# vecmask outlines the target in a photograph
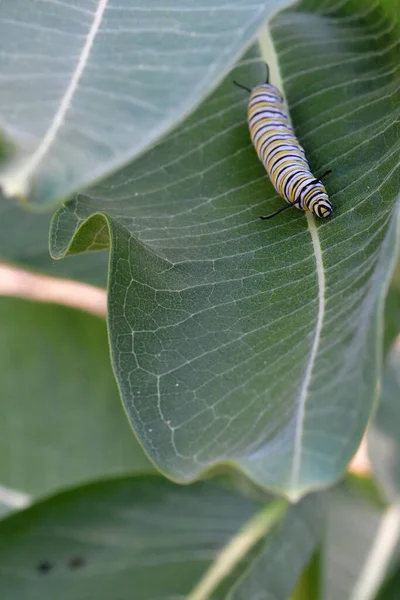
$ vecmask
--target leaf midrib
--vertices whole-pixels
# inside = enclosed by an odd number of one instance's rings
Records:
[[[321,334],[324,322],[325,310],[325,288],[326,290],[325,276],[321,246],[317,228],[314,217],[310,212],[306,212],[307,222],[308,227],[311,237],[316,263],[316,270],[318,285],[318,301],[317,318],[311,350],[296,403],[298,407],[296,417],[295,432],[293,448],[293,458],[290,479],[290,489],[292,498],[298,500],[299,493],[296,489],[298,484],[301,465],[303,432],[304,432],[305,411],[309,388],[315,363],[317,356],[321,338]]]
[[[203,577],[188,596],[186,600],[205,600],[209,599],[220,584],[234,569],[257,543],[270,532],[273,527],[282,519],[288,507],[286,500],[279,499],[263,508],[251,519],[250,519],[222,550]]]
[[[11,172],[2,183],[4,188],[5,194],[9,196],[25,196],[28,191],[30,177],[38,167],[48,153],[55,141],[56,137],[64,122],[78,88],[81,79],[89,60],[93,45],[103,20],[104,13],[107,7],[108,0],[98,0],[98,4],[95,11],[93,20],[69,83],[49,126],[36,149],[28,161],[17,169],[16,172]]]

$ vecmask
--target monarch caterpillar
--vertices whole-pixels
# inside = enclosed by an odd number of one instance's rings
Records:
[[[267,65],[267,81],[251,89],[239,83],[233,82],[239,87],[248,91],[250,95],[248,104],[247,115],[251,139],[260,160],[263,164],[275,189],[280,196],[290,204],[269,215],[259,217],[263,219],[268,219],[293,206],[301,210],[310,211],[319,218],[329,217],[333,211],[333,207],[326,190],[320,179],[332,171],[327,171],[319,179],[312,175],[304,150],[295,135],[287,114],[284,109],[284,102],[283,97],[279,90],[269,82],[269,70]]]

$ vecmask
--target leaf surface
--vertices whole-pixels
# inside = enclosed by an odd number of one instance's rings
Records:
[[[384,358],[386,360],[394,342],[400,333],[400,263],[398,263],[387,295],[384,313]]]
[[[339,485],[335,486],[325,494],[326,510],[326,518],[322,557],[322,575],[323,585],[321,598],[327,600],[372,600],[378,587],[384,578],[388,567],[388,562],[382,542],[382,537],[393,522],[390,516],[392,508],[385,505],[377,492],[375,484],[371,478],[349,475]]]
[[[152,466],[134,437],[124,416],[110,365],[104,321],[81,312],[58,306],[39,304],[1,297],[0,302],[0,351],[2,367],[0,381],[0,485],[36,495],[42,495],[68,485],[99,477],[153,470]]]
[[[399,398],[400,394],[400,349],[398,343],[392,349],[388,356],[383,378],[380,402],[378,409],[369,432],[368,443],[369,452],[373,465],[374,472],[390,500],[399,503],[400,499],[400,434],[399,430],[400,414]]]
[[[81,0],[77,3],[39,0],[33,4],[22,0],[0,4],[0,36],[2,53],[8,57],[1,64],[0,118],[4,131],[14,145],[14,159],[6,164],[0,181],[7,196],[19,196],[37,204],[54,204],[73,192],[116,169],[150,146],[179,121],[212,90],[251,42],[263,21],[286,3],[282,0],[215,0],[171,0],[167,2],[135,0],[124,4],[116,0]]]
[[[98,186],[86,191],[60,210],[54,222],[51,241],[54,257],[91,244],[87,229],[104,228],[101,212],[109,225],[112,242],[109,293],[109,328],[114,367],[128,415],[147,450],[168,477],[187,482],[221,461],[241,467],[259,483],[294,498],[339,479],[359,445],[376,398],[377,382],[380,372],[382,303],[397,253],[400,138],[398,82],[399,47],[395,23],[387,5],[349,0],[338,5],[326,2],[320,10],[311,2],[283,13],[274,21],[272,31],[292,119],[315,174],[333,169],[326,186],[336,209],[333,218],[319,222],[299,211],[289,211],[265,223],[258,217],[282,206],[252,148],[245,119],[246,94],[232,85],[233,78],[250,86],[265,79],[265,69],[255,48],[193,117],[154,150]]]
[[[245,533],[259,542],[254,527],[255,520],[283,502],[272,498],[262,503],[213,482],[200,483],[189,487],[179,487],[159,477],[137,477],[128,479],[115,479],[78,488],[51,498],[0,522],[0,594],[10,600],[52,599],[56,596],[61,600],[129,600],[182,600],[195,597],[193,590],[207,575],[209,568],[223,556],[224,549],[241,542]],[[292,522],[285,525],[286,517],[281,513],[281,521],[272,520],[264,532],[267,537],[258,548],[258,555],[248,553],[242,557],[246,568],[224,573],[230,584],[223,592],[212,586],[212,596],[196,594],[198,599],[244,598],[254,600],[266,594],[277,600],[287,600],[301,570],[309,559],[319,534],[316,506],[313,500],[307,499],[287,512]],[[273,576],[266,580],[259,567],[261,562]],[[43,573],[43,564],[50,565]],[[222,580],[222,572],[216,575]]]
[[[382,587],[382,588],[376,598],[376,600],[397,600],[399,594],[400,584],[400,569],[397,569],[395,573],[391,575]]]

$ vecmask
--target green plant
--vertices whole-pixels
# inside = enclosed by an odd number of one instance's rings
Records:
[[[396,551],[400,533],[398,450],[399,284],[394,272],[398,253],[400,22],[396,0],[305,1],[288,6],[286,0],[209,0],[202,4],[172,0],[169,4],[86,0],[76,3],[18,0],[0,5],[0,32],[4,54],[0,100],[2,143],[0,252],[3,260],[36,271],[105,286],[108,268],[108,342],[103,321],[67,308],[2,298],[0,344],[3,358],[0,481],[3,487],[0,528],[0,594],[8,600],[37,598],[134,600],[278,599],[369,600],[396,597],[399,564]],[[250,143],[245,117],[246,96],[231,84],[234,78],[251,86],[264,78],[266,60],[275,83],[284,91],[294,126],[315,173],[333,169],[327,187],[335,208],[334,217],[321,223],[298,211],[288,211],[268,223],[257,218],[281,205]],[[364,476],[346,472],[372,418],[368,445],[373,468]],[[124,418],[113,374],[125,409]]]

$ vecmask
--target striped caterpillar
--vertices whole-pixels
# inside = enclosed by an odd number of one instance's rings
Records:
[[[268,65],[266,82],[258,85],[251,89],[239,83],[233,82],[239,87],[248,91],[250,95],[248,105],[247,116],[251,139],[260,160],[263,164],[276,191],[289,205],[284,207],[269,215],[259,217],[263,219],[268,219],[293,206],[304,211],[310,211],[319,218],[329,217],[334,211],[326,190],[320,179],[331,172],[330,170],[325,173],[318,179],[312,174],[304,151],[295,135],[284,106],[283,96],[277,88],[268,82]]]

